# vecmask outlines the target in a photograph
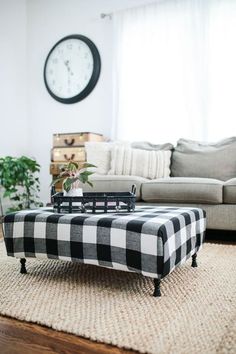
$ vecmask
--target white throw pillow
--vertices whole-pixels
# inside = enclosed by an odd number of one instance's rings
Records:
[[[111,164],[111,150],[113,146],[113,144],[108,142],[85,142],[86,159],[89,163],[93,164],[98,167],[90,170],[92,170],[97,174],[107,174],[111,167],[110,162]]]
[[[139,176],[152,179],[160,178],[169,177],[170,173],[170,167],[171,151],[147,151],[145,150],[128,148],[124,146],[115,146],[112,150],[111,157],[111,168],[108,173],[112,175],[130,175]]]
[[[101,175],[107,174],[111,167],[111,152],[115,145],[130,147],[130,142],[122,141],[114,141],[112,142],[85,142],[86,159],[89,163],[93,164],[98,167],[97,168],[89,169],[95,172],[97,174],[103,174]]]

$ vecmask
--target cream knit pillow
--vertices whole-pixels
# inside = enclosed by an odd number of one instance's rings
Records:
[[[91,167],[90,170],[92,170],[97,174],[107,174],[111,167],[110,163],[111,161],[111,156],[112,144],[108,142],[86,142],[85,145],[86,156],[86,160],[90,163],[98,167],[93,169]]]
[[[170,174],[170,165],[171,151],[147,151],[145,150],[128,148],[123,146],[115,146],[112,151],[111,156],[111,168],[108,174],[115,175],[130,175],[139,176],[152,179],[168,177]]]
[[[112,142],[96,142],[90,141],[92,142],[85,142],[86,159],[89,163],[93,164],[98,167],[96,168],[90,168],[90,170],[95,172],[97,174],[107,175],[111,167],[111,152],[115,145],[120,145],[128,147],[129,147],[131,143],[127,142],[118,141]]]

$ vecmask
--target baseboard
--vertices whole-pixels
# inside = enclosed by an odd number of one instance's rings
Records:
[[[231,242],[236,242],[236,230],[221,230],[207,229],[206,232],[206,240],[224,241]]]

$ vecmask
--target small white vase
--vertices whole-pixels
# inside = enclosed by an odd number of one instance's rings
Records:
[[[67,193],[64,189],[63,194],[65,196],[83,196],[83,192],[82,188],[72,188],[74,189],[70,189]]]
[[[70,189],[67,193],[67,191],[63,190],[63,196],[74,197],[79,196],[83,196],[83,189],[81,188],[74,188]],[[81,206],[81,203],[79,202],[75,202],[71,205],[76,206]],[[69,204],[68,202],[64,202],[63,205],[68,206]]]

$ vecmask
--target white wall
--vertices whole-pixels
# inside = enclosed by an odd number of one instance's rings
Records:
[[[51,176],[49,175],[50,151],[52,144],[52,134],[63,132],[90,131],[101,133],[109,137],[111,129],[112,103],[112,21],[107,18],[102,20],[99,15],[103,12],[107,13],[149,2],[154,0],[0,0],[0,41],[1,45],[0,64],[0,77],[1,81],[0,90],[1,107],[0,122],[0,156],[25,154],[35,158],[41,164],[41,197],[44,202],[49,201]],[[58,40],[69,34],[82,34],[89,37],[97,46],[101,56],[102,68],[99,80],[95,88],[87,98],[80,102],[70,105],[64,105],[56,101],[48,94],[43,81],[43,69],[45,60],[49,51]]]
[[[99,10],[87,5],[90,1],[71,0],[67,1],[47,0],[38,0],[36,1],[28,0],[28,29],[27,33],[28,53],[28,71],[29,75],[28,86],[30,88],[28,101],[29,107],[30,150],[33,155],[41,165],[41,190],[43,201],[49,201],[49,187],[51,179],[49,174],[50,154],[50,150],[52,146],[52,134],[64,132],[91,131],[109,135],[110,131],[111,113],[111,89],[112,89],[110,77],[111,71],[111,52],[110,47],[111,41],[110,20],[102,21],[99,17]],[[46,57],[50,49],[60,38],[73,33],[82,34],[89,37],[97,46],[101,56],[102,64],[101,74],[98,82],[95,88],[89,96],[80,102],[70,105],[61,104],[52,98],[48,93],[45,87],[43,79],[43,68]]]
[[[0,156],[9,155],[17,156],[28,153],[27,145],[28,133],[26,99],[26,78],[27,74],[26,69],[26,0],[0,0],[0,104],[1,108],[0,115]]]
[[[30,152],[41,165],[41,193],[43,201],[49,200],[49,186],[51,179],[49,174],[50,152],[52,145],[52,134],[62,132],[91,131],[101,133],[109,137],[111,129],[112,103],[112,20],[100,18],[101,12],[109,12],[146,2],[147,0],[63,0],[27,0],[27,12],[28,22],[27,27],[28,69],[29,77],[28,81],[29,95],[28,99],[29,111],[30,145]],[[87,98],[75,104],[69,105],[62,104],[54,100],[47,92],[43,80],[43,68],[46,57],[50,49],[60,38],[73,33],[85,35],[90,38],[97,46],[101,56],[102,66],[100,78],[95,88]]]

